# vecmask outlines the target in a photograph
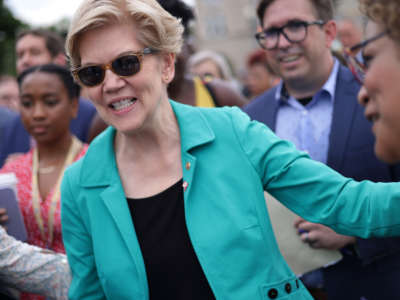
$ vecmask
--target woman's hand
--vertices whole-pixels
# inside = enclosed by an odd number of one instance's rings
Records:
[[[308,243],[310,247],[315,248],[321,248],[334,250],[338,250],[350,244],[354,244],[356,240],[355,237],[347,236],[338,234],[328,227],[323,225],[309,222],[299,217],[295,220],[294,225],[297,230],[300,237],[303,242]]]

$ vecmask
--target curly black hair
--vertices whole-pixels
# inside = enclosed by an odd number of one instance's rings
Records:
[[[160,5],[167,11],[176,18],[181,19],[182,25],[183,25],[185,30],[183,34],[187,36],[189,33],[189,25],[190,21],[194,20],[195,16],[192,9],[184,2],[180,0],[157,0]]]

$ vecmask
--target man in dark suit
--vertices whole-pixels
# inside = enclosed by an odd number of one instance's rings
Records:
[[[266,124],[282,138],[290,140],[301,150],[308,152],[311,158],[325,163],[343,175],[360,180],[367,179],[375,181],[398,181],[400,175],[399,168],[382,164],[374,155],[374,139],[370,129],[370,125],[363,116],[363,110],[357,103],[357,94],[360,87],[348,69],[338,63],[331,54],[330,47],[336,35],[336,25],[333,20],[333,6],[331,0],[261,0],[257,12],[263,31],[256,36],[260,45],[265,49],[270,66],[282,79],[281,83],[254,100],[244,108],[251,118]],[[400,286],[397,281],[400,276],[400,238],[371,239],[365,240],[337,234],[323,225],[315,224],[299,219],[296,224],[300,238],[314,248],[338,249],[343,253],[343,259],[331,266],[304,276],[303,280],[310,289],[321,288],[325,294],[322,298],[348,300],[361,299],[400,299]]]
[[[4,142],[4,128],[17,114],[14,112],[6,108],[2,107],[0,107],[0,148]]]

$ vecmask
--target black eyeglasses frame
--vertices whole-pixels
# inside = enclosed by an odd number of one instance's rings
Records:
[[[379,33],[378,34],[344,50],[344,56],[347,66],[350,70],[357,81],[361,84],[363,84],[365,75],[367,68],[366,64],[357,58],[358,53],[363,50],[366,46],[375,41],[383,37],[388,34],[389,34],[389,30],[386,30]]]
[[[275,28],[273,29],[277,31],[277,36],[275,45],[272,47],[267,48],[263,42],[261,40],[268,34],[267,32],[271,29],[266,29],[262,31],[257,33],[254,35],[260,47],[266,50],[273,50],[277,48],[279,43],[279,38],[281,34],[291,43],[299,43],[305,40],[307,36],[308,32],[308,27],[314,25],[322,26],[326,24],[326,22],[322,20],[310,21],[312,22],[302,21],[297,20],[295,21],[291,21],[280,27]],[[290,25],[293,25],[292,22],[297,22],[302,25],[304,26],[305,32],[304,36],[301,40],[297,40],[295,41],[289,38],[287,34],[283,30]]]

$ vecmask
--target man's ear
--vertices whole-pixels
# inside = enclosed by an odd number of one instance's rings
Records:
[[[337,31],[337,25],[335,21],[333,20],[327,21],[323,28],[325,33],[326,41],[326,46],[329,48],[331,48],[332,42],[336,39]]]
[[[162,81],[167,84],[171,82],[174,77],[175,73],[175,54],[173,53],[164,53],[162,57]]]
[[[57,54],[52,60],[52,63],[63,66],[66,66],[67,64],[66,56],[62,53]]]

